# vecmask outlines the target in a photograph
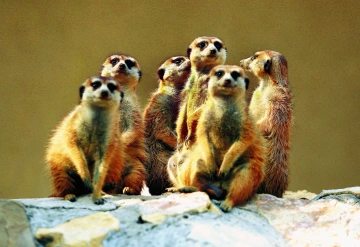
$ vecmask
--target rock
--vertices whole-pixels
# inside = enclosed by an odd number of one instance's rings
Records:
[[[308,199],[310,200],[317,196],[316,195],[315,193],[309,192],[306,190],[300,190],[296,192],[288,191],[286,191],[283,196],[283,198],[293,198],[304,199]]]
[[[349,188],[339,189],[329,190],[325,190],[323,191],[312,200],[329,199],[335,199],[341,202],[351,204],[353,205],[356,204],[360,207],[360,187],[353,187]]]
[[[169,216],[179,215],[187,213],[202,213],[207,211],[212,208],[212,204],[210,198],[206,193],[202,192],[194,192],[196,193],[182,194],[170,194],[168,197],[155,200],[147,201],[141,204],[139,209],[140,213],[140,218],[142,221],[149,222],[155,224],[160,224]]]
[[[23,205],[12,201],[6,200],[0,200],[0,246],[19,247],[30,247],[35,246],[27,217]]]
[[[37,228],[35,236],[38,241],[46,246],[53,247],[51,246],[82,247],[94,247],[101,246],[101,243],[110,230],[120,231],[119,221],[115,217],[108,213],[102,212],[97,212],[84,217],[78,218],[73,219],[65,223],[56,226],[52,228]]]
[[[343,202],[336,199],[329,199],[329,196],[350,197],[357,199],[357,188],[347,188],[340,191],[336,190],[323,196],[319,195],[317,200],[309,200],[303,198],[313,198],[312,192],[302,191],[288,194],[283,198],[277,198],[273,196],[264,194],[254,196],[251,201],[243,205],[235,207],[228,213],[224,213],[217,208],[221,201],[209,200],[208,196],[202,193],[182,194],[177,193],[158,196],[130,196],[126,195],[112,196],[105,196],[106,201],[105,205],[96,205],[92,203],[90,194],[73,203],[57,198],[29,199],[20,199],[15,201],[24,204],[25,210],[28,217],[33,236],[39,228],[53,228],[72,220],[97,213],[107,213],[121,222],[121,231],[109,230],[102,240],[95,240],[104,246],[140,246],[155,247],[170,246],[174,247],[181,246],[360,246],[360,204],[351,204],[349,200]],[[43,246],[41,242],[35,241],[36,246]],[[89,227],[101,224],[88,223]],[[89,238],[93,235],[88,233]]]
[[[257,195],[257,198],[253,200],[242,208],[261,213],[265,217],[273,227],[281,233],[291,246],[343,246],[345,242],[347,246],[360,246],[360,207],[355,205],[350,205],[338,202],[337,200],[322,200],[316,201],[293,199],[282,199],[269,195]]]

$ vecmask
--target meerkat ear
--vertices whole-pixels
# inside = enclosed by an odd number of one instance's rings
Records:
[[[193,49],[189,48],[187,50],[187,57],[190,58],[190,55],[192,50]]]
[[[249,79],[245,77],[244,79],[246,91],[249,87],[250,80]]]
[[[272,64],[272,60],[268,59],[268,61],[267,59],[264,65],[264,70],[266,73],[270,74]]]
[[[165,70],[163,69],[159,69],[157,72],[158,76],[160,80],[163,80],[163,77],[165,73]]]
[[[81,101],[84,92],[85,90],[85,86],[83,85],[79,88],[79,93],[80,99]]]
[[[121,99],[120,98],[120,103],[124,102],[123,101],[124,96],[124,92],[122,91],[120,91]]]

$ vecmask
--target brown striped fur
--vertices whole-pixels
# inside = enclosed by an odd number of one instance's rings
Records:
[[[51,138],[46,153],[46,160],[52,181],[53,188],[54,192],[52,196],[61,197],[71,201],[75,201],[77,196],[83,195],[92,192],[92,199],[95,204],[103,204],[105,200],[101,198],[101,191],[103,187],[114,187],[124,170],[123,151],[123,146],[120,139],[121,129],[118,128],[120,119],[118,109],[121,100],[123,95],[120,89],[120,84],[112,78],[106,77],[91,77],[84,82],[80,89],[80,104],[70,113],[63,120],[56,129],[54,134]]]
[[[166,191],[164,190],[171,186],[168,176],[167,169],[167,163],[170,157],[176,149],[177,142],[175,128],[175,123],[179,112],[180,94],[190,73],[190,60],[185,57],[180,56],[170,58],[163,63],[158,70],[159,83],[159,87],[153,94],[147,106],[144,111],[145,133],[145,144],[148,157],[145,166],[147,173],[146,184],[149,188],[149,192],[153,195],[158,195]]]
[[[254,118],[261,132],[266,139],[267,149],[267,155],[268,163],[266,167],[266,175],[264,180],[257,193],[266,193],[281,197],[287,188],[289,183],[289,158],[290,140],[292,121],[292,113],[293,109],[292,102],[292,97],[288,80],[288,70],[286,58],[278,52],[267,50],[258,52],[251,57],[240,61],[241,66],[259,78],[260,84],[254,91],[250,104],[250,113]]]
[[[146,159],[144,129],[144,124],[141,112],[138,98],[136,94],[136,88],[142,75],[139,63],[133,58],[129,56],[116,54],[111,56],[106,59],[101,68],[101,75],[113,77],[119,80],[121,87],[124,92],[124,99],[119,109],[120,116],[122,120],[121,125],[122,133],[121,137],[124,148],[124,156],[126,172],[120,180],[115,191],[117,193],[123,193],[136,195],[140,194],[145,180],[146,172],[144,166]]]
[[[264,173],[264,162],[265,152],[263,138],[259,133],[248,112],[245,96],[247,80],[244,76],[244,70],[237,66],[219,65],[212,69],[210,73],[209,90],[208,100],[190,116],[199,119],[196,134],[197,138],[194,144],[187,150],[182,153],[184,159],[179,159],[176,174],[175,189],[170,189],[170,191],[190,192],[198,190],[204,190],[209,183],[213,185],[210,189],[215,188],[219,188],[219,193],[226,195],[225,199],[220,206],[223,211],[230,211],[234,206],[242,203],[249,199],[256,191],[263,179]]]

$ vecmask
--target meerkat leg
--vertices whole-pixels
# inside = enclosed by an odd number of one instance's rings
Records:
[[[251,165],[250,163],[246,163],[234,170],[233,172],[235,175],[232,179],[230,183],[228,193],[224,201],[220,204],[220,208],[225,212],[229,212],[233,207],[248,200],[255,192],[257,188],[261,182],[263,177],[263,173],[262,169],[261,164],[255,164]]]
[[[203,109],[203,107],[199,107],[191,114],[187,120],[187,126],[188,132],[187,136],[185,140],[185,145],[186,147],[190,147],[194,142],[196,137],[195,136],[197,124]]]
[[[102,189],[104,185],[106,174],[107,176],[107,167],[106,160],[105,160],[101,162],[98,162],[95,166],[93,178],[93,190],[92,199],[94,203],[98,205],[103,204],[104,204],[105,200],[102,197],[101,192],[102,194]]]
[[[125,175],[123,178],[122,185],[123,183],[123,188],[121,192],[124,194],[133,195],[140,195],[141,191],[143,187],[143,183],[145,180],[145,174],[146,174],[144,166],[137,160],[133,160],[127,164],[128,167],[126,168]]]

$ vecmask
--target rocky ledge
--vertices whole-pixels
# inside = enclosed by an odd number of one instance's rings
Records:
[[[224,213],[218,209],[219,201],[209,199],[207,195],[201,192],[186,194],[167,194],[160,196],[106,196],[106,203],[102,205],[96,205],[92,203],[90,196],[81,197],[74,203],[57,198],[0,200],[0,246],[140,246],[262,246],[360,246],[360,187],[353,187],[344,189],[324,191],[318,195],[304,191],[295,192],[287,192],[284,198],[278,198],[265,194],[257,195],[244,205],[233,208],[231,212]]]

